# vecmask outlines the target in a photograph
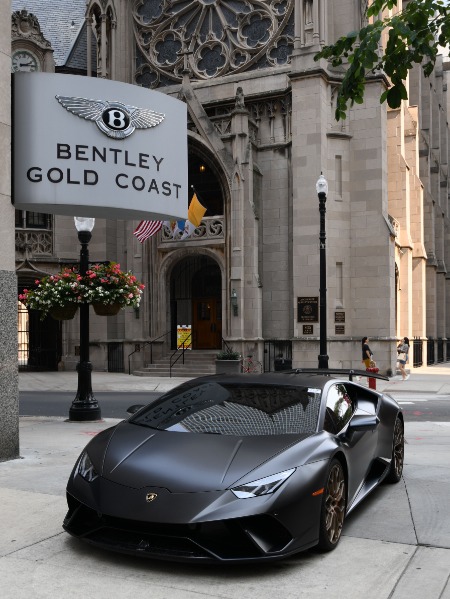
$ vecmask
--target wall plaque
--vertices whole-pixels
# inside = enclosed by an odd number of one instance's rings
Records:
[[[303,325],[303,335],[313,335],[313,325]]]
[[[297,322],[319,322],[319,297],[297,297],[297,304],[298,311]]]
[[[345,326],[343,325],[335,325],[335,334],[337,335],[341,334],[345,334]]]
[[[335,323],[344,323],[345,321],[345,312],[338,311],[340,312],[335,312]]]

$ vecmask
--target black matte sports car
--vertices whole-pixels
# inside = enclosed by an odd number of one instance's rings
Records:
[[[334,549],[339,542],[345,517],[381,481],[398,482],[402,474],[404,451],[404,426],[402,411],[391,397],[341,377],[297,371],[264,374],[218,375],[194,379],[179,386],[149,405],[140,407],[130,418],[94,437],[76,462],[67,486],[68,511],[63,526],[67,532],[94,545],[120,552],[176,561],[223,562],[267,560],[283,557],[316,545],[325,552]]]

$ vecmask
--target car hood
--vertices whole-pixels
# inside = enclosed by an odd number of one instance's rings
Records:
[[[310,436],[310,434],[296,435],[274,435],[245,437],[161,431],[124,422],[117,426],[104,451],[93,442],[88,450],[91,458],[103,477],[114,482],[134,488],[153,487],[163,487],[172,492],[199,492],[225,489],[262,464],[272,459],[291,446]],[[287,468],[282,460],[273,465],[275,473]],[[98,469],[99,461],[103,462],[102,467]]]

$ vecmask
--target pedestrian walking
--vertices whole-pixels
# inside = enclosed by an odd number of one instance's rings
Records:
[[[373,361],[373,352],[372,352],[368,343],[369,340],[367,336],[366,336],[362,338],[362,363],[364,363],[365,367],[368,368],[371,366],[371,362]]]
[[[409,378],[409,374],[406,373],[405,366],[408,361],[409,349],[409,338],[405,336],[397,347],[397,353],[398,355],[397,360],[402,378],[402,380],[406,380]]]

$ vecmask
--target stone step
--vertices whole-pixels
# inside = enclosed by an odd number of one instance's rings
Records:
[[[213,365],[215,362],[215,358],[201,358],[199,359],[185,358],[184,361],[185,364],[190,364]],[[151,367],[155,365],[170,365],[170,358],[159,358],[151,363],[146,364],[146,367]],[[183,364],[183,359],[179,358],[176,364]],[[171,364],[175,363],[173,359]]]
[[[172,365],[172,369],[186,368],[189,369],[195,368],[205,370],[215,370],[215,364],[211,363],[189,363],[185,362],[184,364],[178,363]],[[152,364],[147,364],[138,369],[143,370],[147,370],[151,371],[157,369],[169,369],[170,367],[169,363],[163,363],[157,362]]]
[[[215,373],[215,361],[218,350],[197,350],[192,352],[185,352],[184,359],[180,356],[175,364],[173,359],[178,356],[167,355],[157,359],[152,364],[148,364],[132,372],[136,376],[151,376],[170,377],[170,363],[172,358],[172,372],[172,376],[191,377],[203,376]]]
[[[175,377],[188,378],[192,378],[211,375],[215,373],[210,371],[188,370],[172,370],[172,376]],[[149,371],[145,370],[132,371],[134,376],[147,377],[169,377],[170,375],[169,370],[161,369]]]

